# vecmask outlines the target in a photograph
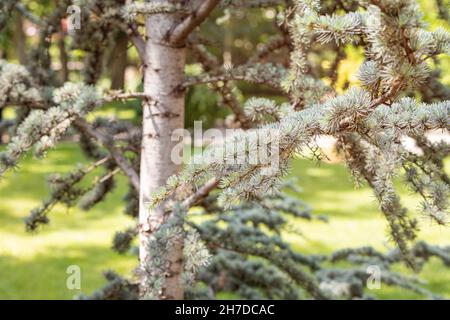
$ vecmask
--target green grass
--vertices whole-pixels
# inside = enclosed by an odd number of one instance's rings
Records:
[[[137,261],[131,256],[121,256],[109,250],[114,232],[132,224],[132,220],[122,213],[124,205],[122,198],[126,188],[125,180],[121,178],[115,192],[107,197],[107,201],[87,213],[75,208],[69,209],[58,205],[51,213],[51,223],[35,235],[24,232],[23,218],[47,195],[46,176],[54,172],[66,172],[83,159],[75,145],[63,144],[42,160],[27,159],[23,160],[19,171],[10,173],[0,183],[0,299],[70,299],[80,292],[66,289],[67,267],[74,264],[81,266],[82,278],[82,292],[89,293],[105,283],[101,274],[103,270],[113,269],[124,275],[130,276]],[[296,227],[302,231],[302,235],[285,235],[298,251],[310,253],[329,253],[339,248],[372,245],[384,251],[392,245],[387,242],[386,225],[368,188],[355,189],[345,168],[339,164],[317,164],[307,160],[298,159],[294,161],[291,175],[299,177],[299,184],[305,190],[300,196],[315,208],[315,212],[328,214],[330,223],[294,221]],[[428,282],[427,287],[443,295],[450,296],[450,273],[438,260],[432,260],[420,276]],[[434,227],[424,219],[420,237],[436,244],[444,244],[448,237],[448,229]],[[384,287],[372,293],[386,299],[422,298],[417,295],[397,289]],[[413,197],[399,185],[407,206],[414,210],[416,204]]]
[[[340,164],[313,163],[303,159],[298,159],[293,162],[292,174],[299,177],[299,184],[304,190],[300,197],[312,205],[317,213],[323,213],[328,215],[330,219],[329,223],[313,222],[304,222],[299,226],[303,232],[303,236],[288,236],[289,241],[293,244],[295,248],[303,252],[314,253],[320,252],[329,253],[337,249],[369,245],[383,251],[391,249],[393,244],[388,241],[387,224],[382,214],[378,209],[378,205],[369,187],[356,188],[346,168]],[[419,215],[420,227],[419,238],[433,244],[442,245],[448,245],[450,241],[448,228],[436,225],[418,213],[419,200],[411,194],[399,180],[395,186],[402,196],[403,204],[409,209],[411,214]],[[424,287],[442,295],[450,297],[450,270],[436,259],[432,259],[419,276],[427,282]],[[423,297],[401,289],[382,286],[382,288],[370,293],[380,298],[389,299],[419,299]],[[394,269],[410,275],[413,274],[400,265]],[[450,167],[448,161],[446,168]]]
[[[64,145],[49,153],[48,157],[42,160],[24,159],[18,172],[8,174],[6,178],[0,181],[0,298],[5,299],[70,299],[80,292],[66,289],[67,267],[74,264],[80,266],[82,275],[82,286],[81,291],[89,293],[105,283],[101,271],[111,268],[123,274],[129,274],[135,264],[135,257],[120,256],[110,250],[111,242],[115,230],[120,230],[132,224],[132,220],[122,213],[124,203],[121,199],[126,187],[122,178],[114,193],[109,195],[106,201],[87,213],[76,208],[69,209],[58,205],[51,213],[51,224],[35,234],[25,233],[23,219],[48,193],[46,178],[50,173],[72,170],[76,162],[82,162],[82,157],[74,145]]]

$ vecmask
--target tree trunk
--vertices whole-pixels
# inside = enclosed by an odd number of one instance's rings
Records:
[[[20,64],[25,65],[27,64],[26,43],[26,36],[23,30],[23,22],[22,18],[18,13],[17,16],[15,20],[15,32],[14,32],[16,47],[18,58]]]
[[[185,49],[171,47],[164,44],[165,37],[175,19],[174,15],[160,14],[147,18],[146,23],[147,40],[146,45],[146,58],[144,62],[144,92],[152,98],[143,102],[143,131],[140,176],[140,207],[139,218],[140,230],[139,234],[141,267],[145,267],[146,261],[153,258],[147,247],[147,243],[152,240],[156,231],[168,220],[164,212],[163,205],[150,209],[146,208],[146,203],[150,198],[153,192],[166,184],[167,178],[179,171],[180,167],[171,160],[171,152],[177,141],[171,141],[172,131],[184,127],[184,93],[175,89],[184,79],[185,57]],[[183,299],[184,293],[182,282],[183,259],[183,239],[181,239],[164,255],[168,266],[165,270],[164,282],[161,289],[157,292],[156,297],[160,299]],[[147,269],[141,276],[141,296],[153,288],[144,288],[150,274],[158,274],[159,270],[148,270],[148,264]]]
[[[119,33],[116,39],[116,42],[113,48],[110,59],[111,84],[111,89],[116,90],[120,90],[124,89],[125,77],[125,73],[127,65],[127,59],[128,39],[126,33]]]
[[[69,58],[66,50],[64,33],[61,31],[58,35],[58,43],[59,55],[61,66],[60,76],[61,78],[62,83],[66,83],[69,79],[69,75],[68,64]]]

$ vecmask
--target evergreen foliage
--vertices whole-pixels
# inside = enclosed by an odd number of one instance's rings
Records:
[[[166,276],[172,262],[171,250],[175,247],[183,248],[183,283],[190,298],[215,298],[219,292],[234,292],[249,299],[338,298],[369,298],[364,289],[368,279],[367,266],[381,266],[381,282],[437,298],[415,281],[391,270],[393,264],[403,262],[417,272],[430,257],[439,257],[448,267],[450,259],[450,248],[442,248],[416,241],[419,224],[415,216],[407,211],[395,189],[393,179],[399,176],[422,198],[421,212],[440,225],[448,224],[449,180],[442,164],[450,149],[447,143],[432,144],[424,135],[431,130],[448,130],[450,126],[450,105],[448,90],[439,80],[440,70],[429,62],[450,51],[450,34],[442,28],[431,31],[425,27],[420,9],[415,0],[379,0],[341,1],[337,4],[315,0],[275,1],[229,1],[205,1],[205,7],[212,3],[226,9],[275,7],[278,13],[277,25],[282,35],[271,39],[246,63],[232,67],[222,66],[199,37],[190,37],[186,44],[204,72],[187,78],[174,90],[181,93],[190,86],[207,84],[222,97],[222,102],[234,113],[233,126],[241,128],[221,145],[210,146],[179,174],[169,178],[165,187],[155,194],[148,206],[164,205],[168,218],[145,245],[149,256],[137,273],[147,275],[140,284],[140,298],[154,299],[163,297]],[[126,213],[136,217],[138,209],[141,128],[125,121],[102,119],[87,122],[86,115],[109,101],[135,99],[159,103],[143,93],[101,92],[95,87],[101,75],[103,54],[117,32],[126,32],[142,58],[139,21],[143,16],[169,14],[184,18],[179,34],[176,27],[166,42],[176,47],[185,31],[193,31],[206,8],[174,5],[172,1],[135,2],[126,5],[121,0],[81,1],[83,31],[74,33],[73,46],[86,54],[82,83],[59,83],[51,69],[50,38],[61,28],[57,24],[65,14],[66,0],[47,18],[39,18],[14,0],[1,3],[0,32],[6,23],[5,10],[15,10],[41,26],[39,40],[31,54],[33,58],[27,67],[0,60],[0,106],[13,105],[19,110],[10,143],[0,155],[0,176],[19,165],[20,159],[30,151],[40,158],[72,128],[79,136],[81,148],[92,163],[63,176],[57,175],[50,179],[52,190],[49,198],[26,219],[26,230],[35,231],[39,225],[49,223],[49,211],[57,203],[89,209],[103,200],[114,187],[114,175],[121,171],[129,180]],[[308,149],[319,135],[330,135],[337,139],[339,150],[356,181],[370,186],[386,219],[390,236],[397,249],[384,255],[371,248],[347,249],[334,253],[331,257],[301,254],[293,250],[281,236],[292,218],[311,220],[317,218],[308,206],[280,191],[286,187],[282,182],[292,158]],[[310,60],[311,53],[318,48],[338,52],[334,66],[336,72],[346,44],[364,49],[364,61],[358,71],[359,84],[341,93],[319,76]],[[90,298],[96,299],[137,299],[138,284],[110,272],[105,275],[110,283]],[[251,97],[243,105],[233,90],[239,81],[270,87],[285,96],[285,103],[278,103],[264,97]],[[276,171],[271,162],[235,162],[242,154],[251,155],[262,149],[268,150],[276,144],[279,148]],[[112,247],[120,253],[128,252],[139,229],[138,225],[116,234]],[[289,63],[259,61],[282,47],[286,47],[290,54]],[[413,138],[422,152],[418,154],[406,150],[401,142],[403,137]],[[90,179],[88,174],[100,166],[104,172],[99,180],[89,181],[89,187],[81,187],[79,183]],[[189,218],[192,205],[203,208],[204,219],[199,222]],[[448,19],[441,0],[437,1],[441,16]],[[352,267],[340,267],[337,263],[344,260],[351,263]],[[254,136],[267,138],[255,141]]]

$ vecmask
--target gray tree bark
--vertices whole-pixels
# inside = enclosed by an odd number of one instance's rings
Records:
[[[152,270],[147,262],[151,259],[160,258],[152,255],[147,245],[155,237],[155,233],[169,220],[171,214],[166,212],[164,203],[155,208],[149,209],[147,205],[154,191],[165,185],[169,177],[179,172],[180,166],[174,163],[171,158],[172,150],[180,141],[172,141],[172,134],[175,130],[184,128],[184,113],[185,91],[179,89],[184,80],[184,73],[186,56],[185,41],[188,36],[198,25],[202,23],[215,7],[219,4],[220,0],[193,0],[185,3],[190,10],[190,14],[157,14],[149,16],[146,20],[146,42],[132,34],[132,39],[143,61],[144,77],[144,93],[148,98],[143,101],[143,135],[141,149],[139,229],[139,239],[141,272],[141,295],[145,295],[148,290],[152,290],[152,296],[161,299],[184,299],[184,289],[182,277],[183,267],[183,238],[181,237],[172,243],[169,252],[164,252],[165,265],[162,270]],[[162,285],[155,294],[154,288],[146,288],[146,283],[151,283],[151,275],[163,276],[164,280]],[[181,3],[176,0],[169,0],[174,3]]]
[[[174,15],[158,14],[146,19],[146,32],[147,36],[144,67],[144,92],[151,98],[143,101],[143,131],[140,174],[140,207],[139,218],[140,230],[139,234],[140,248],[140,261],[143,265],[150,257],[146,245],[152,238],[155,232],[167,221],[168,217],[164,211],[164,204],[149,210],[146,204],[155,190],[165,185],[168,178],[179,171],[180,167],[171,160],[171,152],[177,141],[171,141],[172,131],[184,127],[184,93],[176,89],[184,79],[185,57],[185,49],[172,46],[167,43],[165,38],[174,22]],[[158,299],[183,299],[184,293],[182,281],[183,259],[183,242],[181,238],[166,255],[168,266],[163,287],[158,294]],[[144,284],[152,270],[142,273],[141,284]],[[149,288],[141,288],[142,293]]]

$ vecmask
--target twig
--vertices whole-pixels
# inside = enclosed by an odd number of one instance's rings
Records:
[[[396,79],[393,84],[391,88],[388,92],[372,102],[369,108],[372,109],[386,102],[395,98],[400,91],[403,83],[404,82],[400,80],[402,79]]]

